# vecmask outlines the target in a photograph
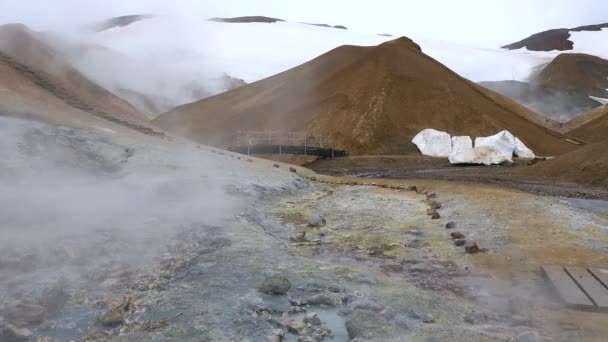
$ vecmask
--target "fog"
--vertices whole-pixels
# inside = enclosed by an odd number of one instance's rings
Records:
[[[90,0],[83,6],[80,0],[56,0],[51,3],[45,0],[5,0],[0,3],[0,23],[17,21],[32,25],[37,29],[71,30],[75,27],[114,16],[143,13],[174,14],[188,13],[202,18],[253,15],[264,15],[294,21],[327,23],[335,25],[340,24],[361,32],[374,33],[388,32],[397,35],[419,36],[457,42],[476,43],[485,42],[495,47],[519,40],[533,33],[553,28],[580,26],[608,21],[608,3],[595,0],[559,0],[548,2],[544,0],[502,0],[490,1],[468,0],[455,2],[446,0],[416,1],[381,0],[373,2],[355,2],[344,0],[331,1],[313,0],[282,1],[270,0],[229,0],[220,2],[189,0],[168,1],[162,0],[137,0],[131,1],[109,0]]]

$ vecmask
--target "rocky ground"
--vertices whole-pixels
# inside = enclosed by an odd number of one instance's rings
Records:
[[[41,251],[3,247],[0,261],[1,341],[291,341],[604,341],[606,313],[580,312],[564,308],[538,273],[540,264],[608,266],[608,213],[583,209],[561,198],[540,196],[496,186],[420,179],[412,180],[366,179],[317,175],[305,169],[199,147],[202,159],[222,164],[223,172],[210,172],[208,179],[217,180],[223,191],[213,194],[215,200],[239,203],[215,220],[198,219],[183,207],[177,207],[193,220],[181,221],[157,211],[160,221],[149,222],[147,228],[164,227],[163,222],[186,223],[169,230],[161,229],[162,243],[141,262],[127,262],[134,259],[128,250],[145,251],[140,241],[115,232],[89,234],[87,239],[61,242]],[[201,164],[184,163],[168,145],[154,146],[155,153],[143,153],[153,147],[113,140],[118,148],[84,149],[97,157],[112,155],[109,151],[121,151],[118,165],[108,158],[110,174],[144,169],[183,178],[185,170],[200,169]],[[178,203],[189,188],[201,191],[193,182],[166,191]],[[131,213],[136,222],[151,214],[145,210]],[[62,136],[42,130],[37,139]],[[134,149],[130,157],[122,156],[125,146]],[[102,146],[95,144],[78,140],[82,146]],[[76,130],[66,136],[81,137]]]

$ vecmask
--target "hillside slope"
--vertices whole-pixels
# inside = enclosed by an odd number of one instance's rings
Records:
[[[69,104],[81,110],[89,112],[101,112],[118,120],[143,125],[149,123],[147,118],[127,102],[85,77],[68,62],[66,58],[38,37],[37,33],[20,24],[0,25],[0,51],[7,64],[10,60],[20,66],[19,70],[23,70],[28,68],[38,71],[32,74],[40,75],[45,74],[47,79],[52,79],[52,87],[47,87],[47,90],[60,97],[70,97]]]
[[[312,134],[332,135],[338,148],[346,149],[350,154],[372,154],[417,153],[414,145],[410,143],[413,136],[421,130],[430,127],[461,135],[484,136],[506,129],[518,136],[538,154],[560,154],[576,148],[540,124],[545,120],[514,102],[464,79],[435,60],[421,52],[419,46],[406,37],[372,47],[342,46],[300,66],[277,75],[207,99],[179,107],[158,117],[153,123],[163,128],[193,139],[225,146],[230,145],[234,133],[240,130],[306,130]]]
[[[554,159],[533,166],[522,171],[527,174],[538,176],[565,180],[577,183],[589,185],[608,187],[608,140],[604,140],[587,146],[581,149],[558,157]]]
[[[589,143],[598,142],[608,139],[608,105],[604,105],[586,113],[584,113],[567,123],[566,127],[568,135]]]

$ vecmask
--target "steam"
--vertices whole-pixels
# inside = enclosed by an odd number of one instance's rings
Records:
[[[225,219],[232,217],[247,204],[242,199],[228,195],[223,189],[228,185],[239,184],[222,165],[199,151],[168,151],[157,145],[121,138],[109,133],[55,127],[0,117],[0,153],[3,157],[0,163],[0,272],[0,303],[11,297],[8,281],[18,290],[40,287],[63,277],[74,283],[82,282],[84,274],[93,272],[102,265],[121,265],[135,268],[150,266],[154,259],[166,251],[168,241],[179,233],[188,230],[205,231],[200,227],[221,226]],[[240,178],[245,183],[247,176]]]

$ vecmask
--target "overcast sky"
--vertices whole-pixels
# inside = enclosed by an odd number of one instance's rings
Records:
[[[265,15],[293,21],[338,24],[342,24],[353,30],[372,33],[390,33],[394,35],[418,36],[467,43],[502,44],[522,39],[533,33],[552,28],[569,27],[608,22],[608,1],[604,0],[377,0],[370,1],[352,0],[136,0],[0,0],[0,23],[21,22],[40,30],[65,30],[113,16],[142,13],[164,13],[194,15],[204,18],[219,16]]]

